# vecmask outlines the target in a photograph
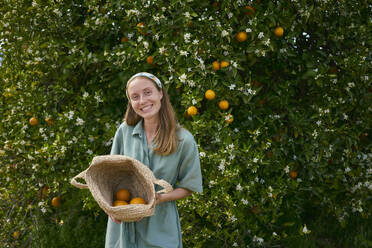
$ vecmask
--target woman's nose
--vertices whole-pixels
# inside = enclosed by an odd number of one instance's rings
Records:
[[[145,96],[144,95],[140,95],[139,98],[139,102],[140,104],[144,102],[145,100]]]

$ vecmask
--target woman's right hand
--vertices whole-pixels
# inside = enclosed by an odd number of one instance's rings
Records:
[[[110,215],[108,216],[112,219],[111,220],[118,224],[121,224],[121,220],[119,220]]]

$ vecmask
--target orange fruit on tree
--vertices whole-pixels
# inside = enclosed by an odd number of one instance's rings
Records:
[[[196,115],[198,111],[196,107],[194,106],[190,106],[187,110],[187,114],[190,116],[192,116]]]
[[[245,14],[248,16],[254,15],[256,11],[254,7],[250,6],[246,6],[245,9]]]
[[[133,198],[130,202],[130,204],[146,204],[146,202],[143,198],[139,197],[137,197]]]
[[[146,58],[146,62],[151,65],[153,65],[154,61],[154,60],[153,56],[149,56]]]
[[[248,36],[246,32],[242,31],[240,32],[238,32],[238,34],[236,36],[237,41],[240,42],[244,42],[247,38]]]
[[[113,204],[113,206],[119,206],[128,205],[128,202],[126,201],[119,200],[115,200]]]
[[[20,234],[19,231],[15,231],[13,234],[13,236],[15,239],[19,239],[18,238]]]
[[[128,41],[128,38],[126,37],[122,37],[121,39],[121,43],[124,43]]]
[[[253,87],[257,87],[257,88],[261,86],[261,85],[258,81],[254,80],[251,82],[251,86]]]
[[[256,214],[256,215],[260,213],[259,208],[257,206],[253,206],[251,209],[252,213]]]
[[[215,97],[215,92],[212,90],[210,89],[206,91],[205,94],[205,98],[208,100],[213,100]]]
[[[275,28],[274,32],[275,36],[280,37],[282,37],[284,33],[284,29],[281,27],[279,26]]]
[[[222,61],[220,64],[221,68],[224,68],[229,66],[230,65],[228,61]]]
[[[126,189],[120,189],[116,192],[115,197],[116,195],[116,200],[125,201],[129,201],[130,199],[130,192]]]
[[[147,33],[145,29],[145,26],[143,22],[141,22],[137,24],[137,31],[141,33],[143,35],[147,35]]]
[[[45,121],[49,126],[53,125],[53,121],[54,122],[52,118],[48,117],[44,119],[46,120]]]
[[[230,114],[225,117],[225,122],[229,124],[233,122],[234,118],[233,119],[233,115]]]
[[[275,201],[277,198],[277,194],[273,193],[272,196],[274,199]]]
[[[221,110],[227,110],[229,107],[229,102],[227,100],[224,100],[220,101],[218,105]]]
[[[298,172],[293,170],[291,170],[289,174],[290,176],[290,178],[295,179],[297,178],[298,174]]]
[[[61,198],[59,197],[54,197],[51,202],[51,203],[53,207],[58,208],[60,206],[61,202]]]
[[[38,119],[36,117],[32,117],[31,119],[30,117],[29,124],[32,126],[34,126],[38,124]]]
[[[221,67],[220,62],[218,61],[214,61],[212,64],[214,70],[216,70],[216,71],[220,69]]]

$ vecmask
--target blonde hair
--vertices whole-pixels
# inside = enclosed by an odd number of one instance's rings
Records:
[[[161,106],[159,112],[159,124],[153,141],[155,145],[154,151],[160,155],[169,155],[176,151],[179,141],[178,142],[177,131],[179,127],[177,122],[175,113],[166,90],[164,87],[160,88],[153,82],[156,88],[160,91],[162,91],[163,96],[161,100]],[[130,126],[135,126],[142,118],[134,110],[130,102],[130,99],[128,99],[128,103],[125,115],[123,120]],[[149,78],[141,76],[137,78]],[[154,80],[148,79],[152,81]]]

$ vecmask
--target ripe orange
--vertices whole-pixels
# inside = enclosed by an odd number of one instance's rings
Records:
[[[240,32],[236,35],[236,38],[239,43],[240,42],[244,42],[247,38],[248,37],[246,32],[242,31]]]
[[[336,66],[331,66],[329,70],[328,69],[328,74],[335,74],[339,71],[338,70]]]
[[[229,107],[229,102],[227,100],[224,100],[220,101],[218,105],[221,110],[227,110]]]
[[[53,207],[58,208],[60,206],[61,202],[61,198],[59,197],[54,197],[51,202],[51,203]]]
[[[229,62],[227,61],[222,61],[220,64],[221,68],[224,68],[229,66]]]
[[[128,202],[127,201],[117,200],[115,202],[114,200],[113,206],[117,206],[128,205]]]
[[[36,117],[32,117],[31,119],[30,117],[29,124],[32,126],[34,126],[38,124],[38,119]]]
[[[143,198],[139,197],[135,197],[137,198],[133,198],[130,202],[130,204],[146,204],[146,202]]]
[[[291,171],[290,172],[290,176],[292,179],[296,179],[298,175],[298,172],[293,170]]]
[[[251,86],[256,87],[257,87],[257,88],[261,86],[261,85],[258,81],[254,80],[251,82]]]
[[[18,239],[18,238],[20,234],[18,231],[16,231],[13,233],[13,237],[16,239]]]
[[[254,15],[256,11],[254,7],[250,6],[246,6],[245,9],[245,14],[248,16]]]
[[[126,189],[119,189],[116,193],[116,200],[123,201],[129,201],[130,199],[130,192]]]
[[[206,91],[205,94],[205,98],[208,100],[213,100],[215,97],[215,92],[212,90],[210,89]]]
[[[225,122],[229,124],[233,122],[233,119],[234,121],[233,115],[229,114],[229,116],[228,114],[226,119],[225,117]]]
[[[279,26],[275,28],[274,32],[275,36],[280,37],[282,37],[284,33],[284,29],[281,27]]]
[[[137,31],[141,33],[143,35],[147,35],[147,33],[145,29],[145,26],[143,22],[141,22],[137,24]]]
[[[128,38],[126,37],[122,37],[121,42],[122,43],[124,43],[128,41]]]
[[[148,56],[146,60],[147,63],[151,65],[153,65],[154,61],[154,60],[153,56]]]
[[[255,206],[251,208],[252,213],[256,214],[256,215],[260,213],[259,208],[256,206]]]
[[[192,116],[196,115],[198,111],[196,107],[194,106],[190,106],[187,110],[187,114],[190,116]]]
[[[48,117],[44,119],[46,120],[45,121],[49,126],[53,125],[53,121],[54,122],[52,118]]]
[[[220,69],[221,67],[220,62],[218,61],[214,61],[212,64],[214,70],[216,70],[216,71]]]

